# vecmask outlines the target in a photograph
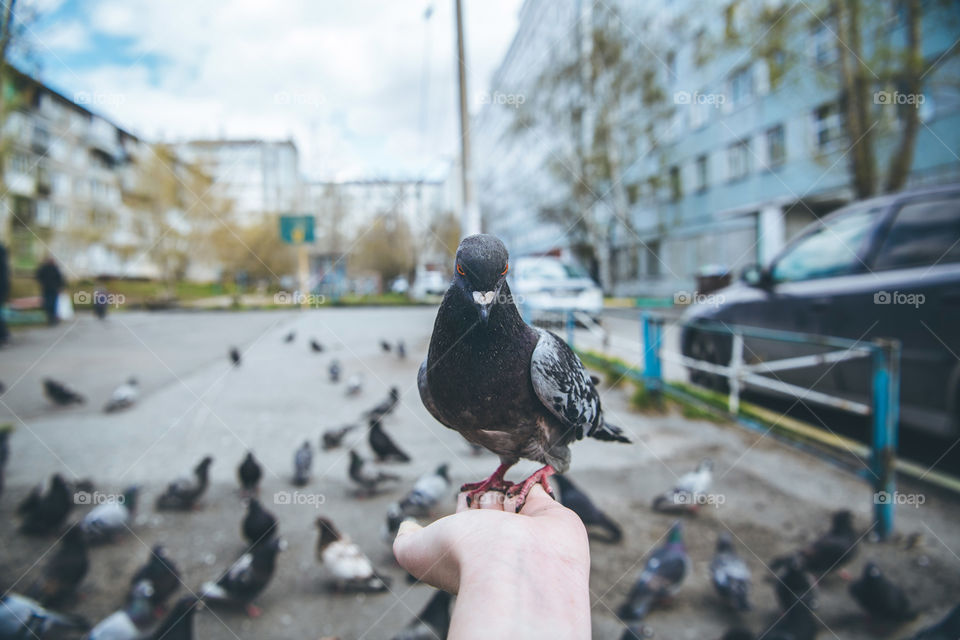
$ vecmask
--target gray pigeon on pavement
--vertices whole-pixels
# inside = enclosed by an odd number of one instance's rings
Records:
[[[111,541],[129,531],[137,505],[139,489],[137,486],[130,486],[122,493],[122,499],[114,499],[98,505],[86,514],[80,523],[90,543],[97,544]]]
[[[522,319],[514,303],[505,277],[509,269],[507,249],[497,237],[482,234],[466,237],[458,246],[454,276],[438,311],[427,355],[419,370],[418,385],[422,403],[436,419],[471,442],[483,446],[499,456],[501,464],[491,477],[480,483],[465,485],[469,503],[486,490],[507,490],[516,495],[518,511],[531,487],[538,482],[550,493],[546,478],[554,472],[566,472],[570,462],[569,444],[586,436],[609,441],[630,442],[620,429],[604,421],[599,395],[587,371],[569,346],[551,332],[529,326]],[[539,462],[545,465],[519,485],[507,484],[502,477],[521,457]]]
[[[313,456],[312,450],[309,441],[304,441],[302,445],[296,450],[294,458],[294,471],[292,483],[296,486],[304,486],[309,482],[310,478]]]
[[[751,573],[745,562],[735,551],[731,537],[728,532],[722,532],[718,537],[715,555],[710,564],[711,579],[715,589],[724,601],[736,610],[742,612],[747,611],[751,608],[749,597]]]
[[[618,617],[625,621],[642,621],[656,603],[673,595],[680,587],[690,570],[690,562],[683,540],[682,523],[678,521],[671,526],[666,543],[654,550],[647,560],[643,569],[630,591],[626,601],[622,604],[617,613]]]
[[[131,377],[128,381],[115,389],[112,393],[110,399],[104,408],[105,413],[110,413],[128,408],[134,404],[139,396],[139,386],[136,378]]]
[[[34,600],[8,590],[0,599],[0,638],[18,639],[23,638],[40,638],[49,637],[48,634],[59,634],[69,632],[80,633],[91,627],[84,618],[75,615],[58,613],[45,608]]]

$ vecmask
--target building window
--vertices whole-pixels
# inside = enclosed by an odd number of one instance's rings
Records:
[[[734,72],[730,80],[730,91],[733,106],[738,106],[748,101],[752,98],[754,90],[753,81],[752,67],[748,65]]]
[[[646,243],[646,274],[650,277],[659,277],[661,270],[660,245],[660,241],[651,241]]]
[[[728,179],[732,181],[741,179],[745,177],[749,174],[749,166],[750,142],[748,138],[729,145],[727,154],[728,162]]]
[[[768,129],[766,133],[766,142],[767,164],[770,167],[777,167],[781,165],[785,162],[786,157],[784,128],[782,124]]]
[[[825,66],[834,62],[837,58],[837,49],[835,24],[832,19],[828,18],[823,20],[816,20],[811,28],[810,39],[811,55],[815,63],[820,66]]]
[[[708,186],[708,159],[707,155],[701,155],[696,158],[695,163],[696,187],[697,192],[702,192],[706,190]]]
[[[682,190],[682,183],[680,170],[680,166],[672,166],[669,170],[669,179],[671,200],[675,202],[681,199],[683,195]]]
[[[814,137],[817,151],[823,153],[831,150],[842,136],[842,119],[838,103],[830,103],[816,108],[813,115]]]

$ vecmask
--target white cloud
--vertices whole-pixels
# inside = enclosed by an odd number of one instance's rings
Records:
[[[168,138],[227,135],[237,137],[294,137],[301,151],[301,169],[317,177],[418,175],[458,150],[452,1],[434,0],[435,11],[429,23],[422,16],[427,2],[356,0],[265,3],[262,0],[227,0],[213,4],[193,0],[99,0],[90,13],[87,30],[131,40],[129,54],[141,57],[129,67],[116,64],[71,68],[47,59],[47,77],[70,95],[77,91],[124,95],[119,103],[106,104],[100,109],[120,124],[150,138],[162,134]],[[513,35],[521,0],[489,0],[465,3],[470,94],[484,90]],[[428,96],[426,126],[421,131],[422,96]],[[424,50],[429,49],[428,81],[424,83]],[[72,57],[57,54],[70,67]]]

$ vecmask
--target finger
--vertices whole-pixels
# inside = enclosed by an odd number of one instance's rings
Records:
[[[479,502],[478,508],[488,510],[504,511],[504,507],[505,493],[500,491],[488,491],[481,495]]]
[[[520,513],[526,515],[540,515],[548,513],[556,509],[564,509],[564,507],[546,492],[540,484],[536,484],[529,491],[522,509]]]
[[[459,583],[459,569],[443,534],[444,518],[425,528],[412,521],[406,521],[401,524],[393,544],[393,551],[398,563],[413,576],[422,581],[455,594]]]

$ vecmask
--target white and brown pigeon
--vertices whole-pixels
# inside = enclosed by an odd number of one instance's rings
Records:
[[[529,490],[538,482],[550,493],[547,479],[553,472],[566,472],[570,463],[569,444],[585,437],[618,442],[631,442],[619,428],[604,421],[599,395],[591,378],[571,348],[553,333],[526,324],[515,306],[506,277],[509,270],[507,249],[498,238],[480,233],[463,239],[457,250],[454,276],[439,308],[427,356],[418,373],[418,386],[423,404],[436,419],[471,442],[483,446],[499,456],[501,464],[486,481],[462,486],[471,504],[483,491],[506,491],[517,497],[517,510],[521,508]],[[504,481],[505,472],[523,457],[545,465],[517,486]]]

